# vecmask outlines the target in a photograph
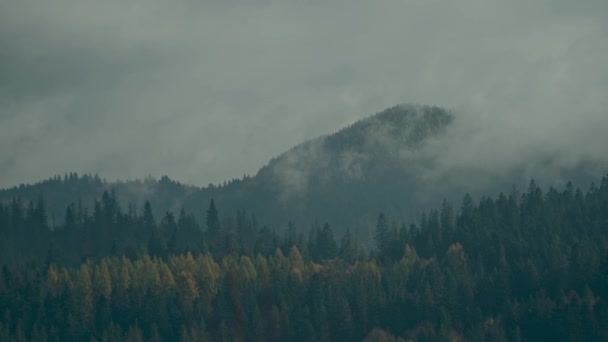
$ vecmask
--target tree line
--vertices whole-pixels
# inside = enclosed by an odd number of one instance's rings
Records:
[[[50,226],[43,201],[24,203],[18,199],[0,205],[0,311],[0,341],[37,341],[74,340],[95,341],[246,341],[321,341],[472,340],[608,340],[608,178],[584,192],[569,185],[560,190],[552,188],[544,191],[532,181],[527,190],[474,201],[468,194],[456,210],[447,200],[412,224],[398,223],[381,213],[372,229],[373,249],[357,232],[349,230],[337,238],[329,225],[314,225],[304,234],[291,223],[281,234],[266,226],[259,226],[254,216],[242,210],[232,217],[221,219],[214,201],[208,204],[204,225],[182,210],[177,216],[169,212],[157,221],[148,202],[141,210],[132,206],[122,209],[112,192],[105,192],[90,212],[77,203],[66,208],[65,225]]]

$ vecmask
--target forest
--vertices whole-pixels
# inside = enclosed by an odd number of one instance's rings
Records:
[[[25,201],[18,198],[0,203],[0,341],[475,341],[608,340],[608,176],[583,191],[569,184],[562,189],[542,189],[532,180],[526,190],[475,200],[467,194],[458,205],[445,201],[412,222],[397,222],[378,212],[376,225],[365,229],[347,229],[338,237],[330,224],[312,223],[308,228],[289,223],[279,230],[258,223],[255,215],[243,209],[223,216],[213,200],[200,206],[207,211],[203,223],[184,209],[156,217],[149,201],[141,208],[129,204],[122,206],[112,191],[105,191],[90,210],[77,201],[67,207],[61,225],[48,218],[45,200]]]

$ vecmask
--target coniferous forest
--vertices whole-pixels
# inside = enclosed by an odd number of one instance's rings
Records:
[[[0,0],[0,342],[349,342],[608,341],[608,10],[608,0],[384,1],[53,0]]]
[[[532,181],[527,190],[474,200],[466,194],[460,204],[445,201],[413,222],[397,222],[379,212],[376,225],[364,231],[347,229],[339,237],[330,225],[315,223],[308,227],[297,227],[291,222],[280,232],[258,224],[254,214],[241,209],[234,214],[222,213],[213,201],[200,205],[206,212],[204,223],[183,210],[156,218],[148,201],[142,208],[119,203],[112,191],[103,193],[90,211],[77,203],[67,207],[63,224],[51,225],[44,200],[28,202],[16,198],[0,205],[0,341],[399,341],[562,341],[608,341],[608,176],[584,191],[572,187],[542,189]]]

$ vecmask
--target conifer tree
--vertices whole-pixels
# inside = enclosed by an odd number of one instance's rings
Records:
[[[206,220],[207,230],[210,236],[214,238],[218,237],[220,229],[220,224],[219,215],[217,210],[213,198],[210,202],[207,212]]]
[[[380,255],[384,255],[387,251],[388,246],[390,242],[389,239],[389,228],[387,220],[384,214],[380,213],[378,217],[374,238],[376,245]]]

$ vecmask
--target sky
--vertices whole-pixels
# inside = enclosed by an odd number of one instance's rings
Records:
[[[185,183],[204,185],[256,173],[269,159],[310,138],[335,131],[366,116],[403,102],[450,107],[456,114],[456,142],[443,162],[447,168],[460,164],[507,165],[513,158],[532,157],[539,151],[560,155],[565,162],[589,158],[608,160],[608,62],[608,0],[464,0],[454,1],[422,0],[334,1],[270,0],[172,0],[0,0],[0,187],[38,181],[63,172],[96,173],[109,180],[167,176]]]

